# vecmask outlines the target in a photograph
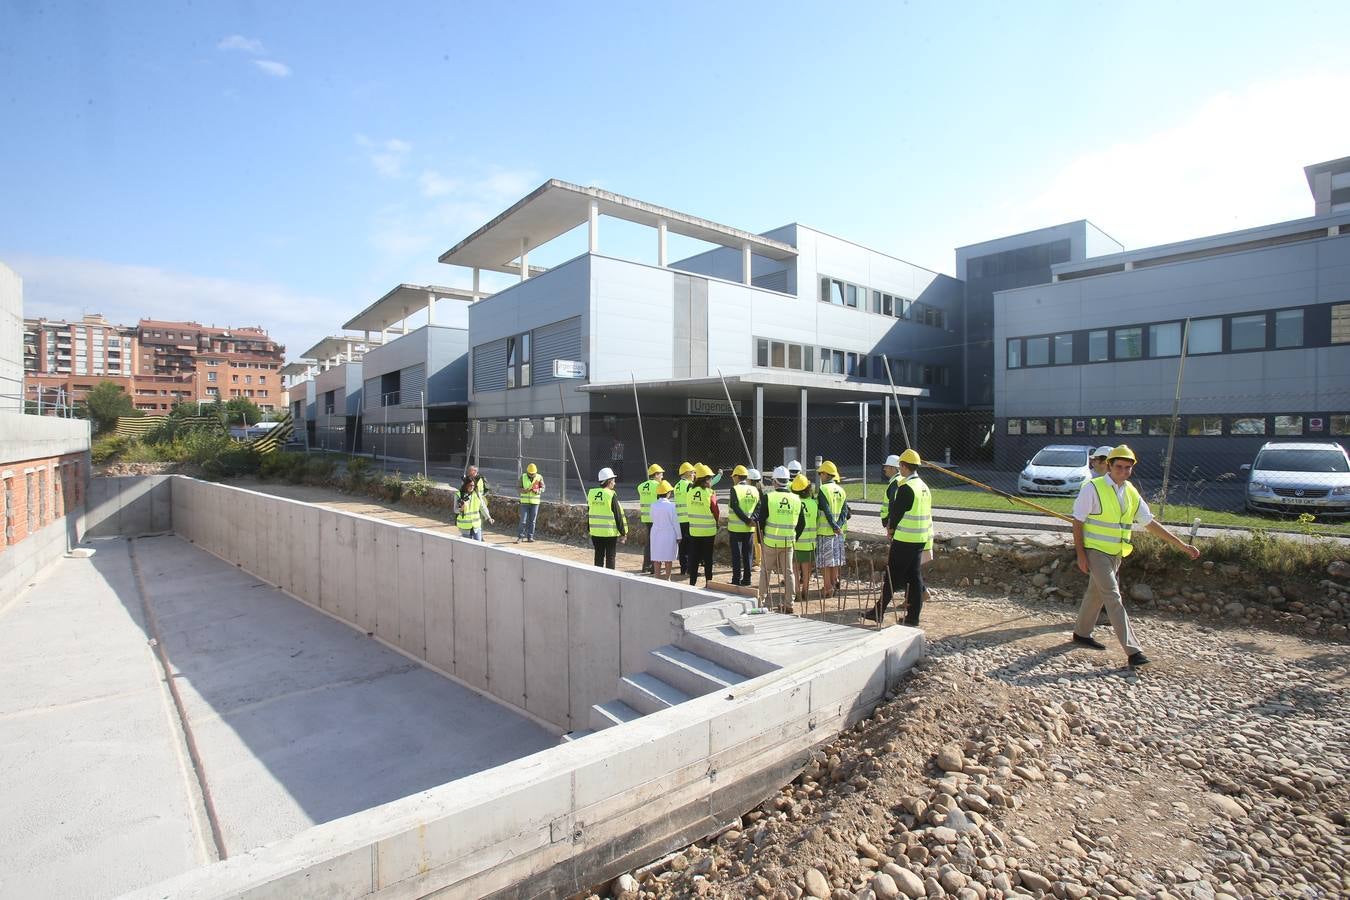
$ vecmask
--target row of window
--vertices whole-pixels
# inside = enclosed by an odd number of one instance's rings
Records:
[[[761,338],[755,338],[755,365],[764,368],[775,368],[870,379],[884,382],[887,378],[882,356]],[[898,384],[932,386],[950,386],[950,367],[889,357],[891,376]]]
[[[1297,348],[1305,345],[1305,308],[1293,308],[1263,312],[1191,320],[1188,335],[1182,321],[1087,330],[1008,339],[1005,364],[1010,369],[1175,357],[1180,356],[1184,336],[1187,356],[1258,350]],[[1350,343],[1350,303],[1331,306],[1331,344]]]
[[[819,301],[836,305],[859,309],[877,314],[908,320],[938,328],[946,328],[946,313],[942,309],[896,294],[875,290],[826,276],[821,276]]]
[[[423,434],[422,425],[419,421],[410,423],[364,423],[363,432],[369,435],[414,435]]]
[[[1300,414],[1184,415],[1178,418],[1176,435],[1196,437],[1225,436],[1325,437],[1350,435],[1350,413],[1328,414]],[[1068,437],[1147,436],[1171,436],[1173,423],[1172,416],[1124,416],[1110,417],[1008,418],[1006,425],[1007,435],[1058,435]]]
[[[519,428],[525,437],[532,437],[536,434],[558,434],[558,424],[560,420],[566,423],[570,434],[580,435],[582,431],[582,415],[574,414],[567,416],[545,416],[538,419],[521,418],[523,419],[484,420],[483,425],[486,434],[515,434]]]

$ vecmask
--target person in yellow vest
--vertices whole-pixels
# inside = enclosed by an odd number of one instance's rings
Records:
[[[766,492],[759,469],[750,468],[747,473],[747,482],[756,492],[755,510],[758,511],[760,503]],[[756,513],[756,520],[753,543],[754,562],[755,566],[761,565],[763,530],[763,521],[758,519],[758,513]]]
[[[468,465],[465,478],[473,482],[475,492],[478,494],[480,502],[480,518],[490,524],[495,524],[487,499],[491,490],[485,478],[481,476],[477,465]]]
[[[1085,482],[1076,498],[1073,509],[1073,531],[1078,567],[1089,579],[1072,637],[1073,644],[1104,650],[1105,646],[1090,636],[1104,605],[1117,639],[1127,655],[1127,663],[1131,668],[1149,664],[1133,632],[1123,604],[1118,578],[1118,570],[1124,558],[1132,552],[1132,531],[1141,528],[1170,544],[1194,560],[1201,556],[1200,549],[1183,541],[1153,518],[1147,503],[1129,480],[1136,460],[1132,449],[1123,444],[1111,450],[1107,462],[1107,474]]]
[[[840,571],[844,561],[845,513],[847,503],[837,467],[833,462],[826,460],[818,467],[819,488],[819,509],[817,523],[816,565],[822,576],[821,598],[833,597],[838,584]]]
[[[782,577],[784,585],[782,606],[785,612],[794,612],[792,603],[796,590],[792,558],[793,546],[805,527],[801,498],[789,489],[789,476],[786,467],[778,466],[773,473],[774,484],[761,500],[757,516],[764,529],[762,564],[759,579],[759,598],[762,605],[771,608],[770,587],[771,576],[776,573]]]
[[[719,510],[715,494],[712,487],[713,473],[711,468],[702,463],[696,463],[692,487],[687,492],[688,525],[692,546],[689,556],[690,565],[689,582],[692,587],[696,584],[700,566],[704,569],[705,587],[712,581],[713,549],[719,522]]]
[[[541,496],[545,488],[544,481],[535,464],[529,463],[520,477],[520,521],[516,543],[523,541],[533,542],[535,533]]]
[[[673,495],[681,530],[681,535],[678,560],[680,565],[680,575],[685,578],[689,573],[689,555],[691,548],[688,513],[688,491],[693,482],[695,466],[686,460],[678,467],[679,477],[674,486]]]
[[[887,574],[882,583],[881,598],[876,607],[864,613],[864,617],[874,621],[882,620],[896,590],[904,588],[906,592],[906,625],[917,628],[925,594],[921,565],[923,552],[932,548],[931,492],[925,482],[916,474],[922,459],[914,449],[907,449],[903,454],[887,458],[886,469],[895,468],[897,474],[888,485],[886,498],[882,503],[883,521],[889,543]]]
[[[600,469],[597,478],[598,486],[589,490],[587,496],[589,531],[594,550],[594,566],[615,569],[617,544],[622,540],[626,542],[627,528],[626,519],[614,488],[617,480],[614,472],[608,467]]]
[[[472,540],[483,541],[482,525],[484,501],[478,490],[474,479],[466,476],[459,491],[456,523],[461,537]]]
[[[644,535],[642,573],[653,572],[651,552],[652,507],[658,495],[658,487],[664,480],[664,469],[658,464],[651,464],[647,471],[648,478],[637,486],[640,508],[640,520],[646,531]]]
[[[742,465],[737,465],[732,472],[733,483],[729,493],[727,523],[732,565],[732,583],[739,586],[748,586],[751,581],[751,573],[754,561],[753,553],[755,531],[757,526],[756,514],[760,499],[758,491],[746,481],[751,471]]]
[[[816,524],[819,512],[819,500],[817,495],[813,494],[813,485],[804,474],[797,474],[790,484],[792,491],[801,499],[803,530],[796,536],[793,546],[793,562],[796,585],[796,600],[804,605],[809,595],[809,588],[814,566],[817,541],[817,529]]]

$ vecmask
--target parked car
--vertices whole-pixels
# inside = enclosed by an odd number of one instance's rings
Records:
[[[1262,446],[1252,464],[1241,467],[1250,473],[1246,491],[1246,507],[1249,511],[1293,514],[1310,513],[1316,516],[1350,516],[1350,457],[1341,445],[1334,443],[1281,443],[1269,442]]]
[[[1076,496],[1084,481],[1092,477],[1089,461],[1091,447],[1076,445],[1050,445],[1039,450],[1018,476],[1018,492],[1023,495],[1032,494],[1063,496]]]

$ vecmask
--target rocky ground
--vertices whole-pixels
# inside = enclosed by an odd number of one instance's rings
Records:
[[[1350,652],[1341,644],[1316,643],[1247,627],[1219,629],[1143,614],[1135,625],[1154,664],[1137,672],[1123,667],[1119,648],[1094,652],[1069,645],[1066,614],[1058,608],[966,591],[941,591],[924,614],[930,656],[874,715],[817,752],[799,779],[718,836],[605,886],[593,895],[621,897],[909,898],[953,896],[973,900],[1007,897],[1329,897],[1350,895],[1350,844],[1345,819],[1350,798]]]

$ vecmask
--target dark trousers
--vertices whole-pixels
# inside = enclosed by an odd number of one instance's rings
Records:
[[[689,526],[688,522],[680,522],[681,538],[678,551],[678,559],[680,566],[680,572],[681,576],[689,574],[690,564],[690,560],[692,553],[692,542],[689,530]]]
[[[904,624],[913,626],[918,624],[923,601],[924,586],[920,563],[924,547],[922,543],[914,543],[892,540],[888,560],[887,577],[883,580],[879,612],[883,614],[891,602],[894,591],[905,588],[908,608]]]
[[[599,537],[592,534],[591,538],[594,549],[594,566],[615,569],[618,537]]]
[[[651,553],[651,523],[641,523],[645,529],[644,534],[642,572],[648,572],[652,571]]]
[[[732,565],[732,583],[738,585],[750,585],[754,557],[753,542],[754,532],[728,532],[730,544]]]
[[[712,578],[714,535],[694,536],[689,539],[692,544],[690,551],[690,566],[689,575],[691,587],[696,583],[700,566],[704,569],[705,583],[711,582]]]

